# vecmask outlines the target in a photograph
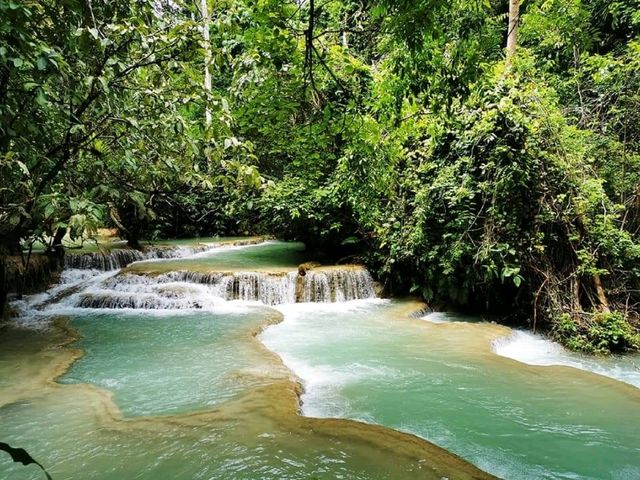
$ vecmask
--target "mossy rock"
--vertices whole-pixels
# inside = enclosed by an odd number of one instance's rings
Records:
[[[320,263],[311,261],[312,262],[306,262],[298,266],[298,274],[301,276],[305,276],[307,272],[308,271],[314,268],[320,267],[321,265]]]

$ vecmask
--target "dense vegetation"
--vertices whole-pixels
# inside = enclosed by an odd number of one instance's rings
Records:
[[[640,349],[640,0],[324,0],[229,0],[207,1],[0,0],[0,225],[3,254],[21,253],[38,240],[46,242],[52,254],[60,254],[63,235],[82,239],[104,225],[116,226],[135,248],[140,238],[267,232],[343,256],[357,254],[368,263],[390,292],[415,292],[434,304],[497,313],[504,319],[546,329],[573,349],[602,353]]]

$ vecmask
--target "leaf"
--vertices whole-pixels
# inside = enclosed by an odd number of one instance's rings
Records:
[[[48,65],[48,61],[47,57],[43,56],[39,56],[37,62],[37,66],[39,70],[44,70],[46,69]]]
[[[39,89],[36,96],[36,101],[38,105],[42,107],[47,105],[48,101],[46,96],[42,89]]]
[[[353,236],[349,236],[351,237],[348,237],[341,242],[342,245],[351,245],[356,244],[360,241],[357,237]]]
[[[83,124],[74,124],[70,129],[70,133],[73,134],[84,130],[85,128]]]
[[[48,480],[53,480],[49,474],[42,465],[32,458],[27,451],[21,448],[14,448],[9,445],[5,443],[0,442],[0,450],[7,452],[11,457],[14,463],[21,463],[25,466],[32,464],[34,464],[41,468],[45,475]]]
[[[100,76],[99,78],[98,76],[98,81],[99,81],[102,87],[103,92],[108,93],[109,91],[109,89],[107,81],[104,77]]]
[[[28,176],[29,175],[29,171],[26,165],[22,162],[18,160],[16,162],[17,164],[21,169],[24,173],[24,174]]]

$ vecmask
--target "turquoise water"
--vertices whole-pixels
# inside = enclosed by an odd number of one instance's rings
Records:
[[[509,479],[640,479],[640,357],[598,359],[573,356],[543,338],[489,323],[467,322],[455,315],[433,314],[423,319],[409,316],[422,306],[411,301],[362,300],[342,303],[281,305],[273,308],[242,301],[225,301],[208,285],[179,281],[156,285],[153,274],[140,285],[117,273],[68,272],[74,288],[57,287],[49,302],[17,302],[24,314],[16,323],[30,328],[11,329],[0,335],[0,440],[26,448],[51,471],[54,479],[272,479],[487,478],[481,472],[414,437],[353,422],[330,420],[334,418],[352,419],[414,434],[453,452],[492,474]],[[293,270],[306,259],[302,244],[270,242],[257,246],[226,247],[181,259],[140,262],[131,268],[142,270]],[[77,300],[89,292],[106,296],[151,294],[161,292],[166,302],[155,302],[155,309],[82,308]],[[0,454],[0,480],[43,478],[37,469],[14,465]],[[51,328],[51,318],[64,314],[80,338],[71,345],[63,323]],[[303,387],[301,411],[306,417],[297,416],[298,379]]]
[[[283,270],[296,270],[298,265],[308,260],[303,243],[271,241],[256,245],[232,247],[225,247],[213,250],[182,259],[169,259],[161,261],[150,261],[138,262],[129,268],[139,271],[166,271],[173,270],[212,271],[216,270],[223,271],[257,271],[266,269],[278,271]]]
[[[245,338],[263,323],[267,312],[248,308],[244,312],[239,307],[237,312],[193,314],[120,315],[114,314],[95,314],[73,317],[71,324],[83,335],[77,346],[86,352],[86,356],[72,365],[71,369],[59,380],[63,383],[90,383],[114,392],[116,402],[125,416],[164,415],[208,409],[234,398],[248,389],[267,384],[258,374],[260,366],[255,346]]]
[[[225,237],[217,236],[210,236],[208,237],[189,238],[173,239],[164,239],[156,241],[145,241],[144,244],[153,245],[191,246],[195,244],[200,244],[222,242],[232,242],[245,240],[251,237],[241,236],[229,236]]]
[[[15,445],[27,446],[30,453],[45,465],[54,480],[85,479],[117,480],[130,479],[156,480],[161,479],[239,479],[244,480],[267,479],[358,479],[437,478],[432,476],[406,473],[393,465],[389,454],[375,455],[372,448],[362,449],[330,436],[314,436],[310,433],[271,421],[260,415],[246,417],[236,414],[230,418],[194,417],[161,419],[147,419],[138,423],[122,422],[115,426],[95,416],[94,410],[100,409],[100,404],[83,390],[76,390],[74,395],[49,394],[45,399],[37,399],[11,404],[0,409],[3,440]],[[40,480],[45,477],[37,467],[12,464],[4,454],[0,458],[0,477],[4,480]]]
[[[107,237],[99,235],[95,240],[85,239],[81,242],[77,242],[71,241],[68,237],[63,240],[64,245],[74,253],[98,252],[101,248],[107,250],[126,247],[126,241],[116,237]],[[174,246],[191,246],[196,244],[211,243],[226,241],[230,242],[242,240],[248,238],[243,236],[229,237],[212,236],[208,237],[204,237],[180,239],[165,239],[157,241],[151,241],[145,240],[141,241],[141,245],[154,246],[163,246],[167,245]],[[33,251],[43,251],[47,246],[40,242],[34,242]]]
[[[485,470],[508,479],[546,478],[551,479],[640,479],[640,396],[637,388],[597,375],[565,367],[533,367],[495,355],[489,348],[491,340],[503,328],[488,324],[435,324],[402,316],[402,303],[379,304],[362,302],[343,309],[313,305],[284,306],[285,322],[268,329],[261,337],[304,381],[303,412],[310,416],[352,418],[414,433],[458,454]]]
[[[465,474],[467,467],[458,468],[459,461],[434,459],[424,466],[416,458],[414,441],[385,434],[383,439],[372,437],[358,425],[309,422],[295,414],[295,395],[288,370],[251,335],[257,325],[276,312],[231,305],[217,312],[155,315],[123,313],[76,315],[71,322],[83,337],[77,344],[85,353],[62,378],[63,385],[37,381],[40,372],[58,364],[64,365],[68,356],[58,343],[65,335],[56,336],[48,346],[46,332],[17,330],[0,338],[0,372],[6,380],[0,393],[0,430],[3,441],[26,449],[48,469],[54,479],[248,479],[376,479],[421,478],[436,480],[453,473],[453,478],[485,478]],[[25,467],[12,464],[6,455],[0,455],[0,480],[36,480],[44,477],[35,466]],[[420,445],[417,452],[428,460],[432,450]],[[384,443],[390,438],[395,446],[389,449]]]

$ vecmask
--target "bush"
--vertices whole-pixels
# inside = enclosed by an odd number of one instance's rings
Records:
[[[566,313],[559,316],[552,331],[554,337],[569,348],[576,351],[593,354],[621,353],[640,349],[640,336],[637,331],[620,312],[612,312],[608,313],[598,313],[590,315],[574,316]]]

